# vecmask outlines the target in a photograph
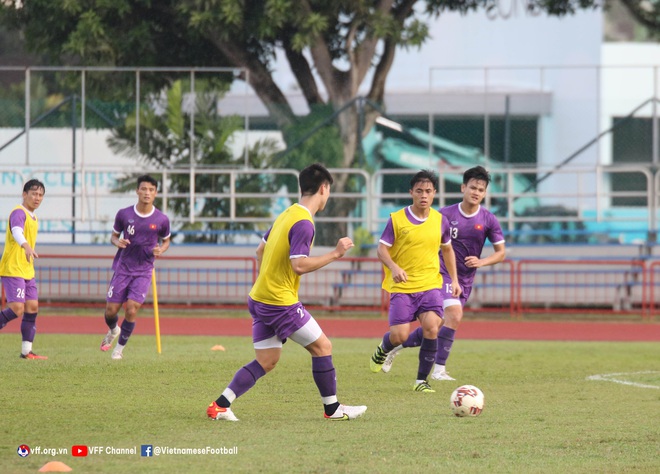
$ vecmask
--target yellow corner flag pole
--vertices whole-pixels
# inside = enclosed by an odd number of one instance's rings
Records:
[[[160,337],[159,316],[158,300],[157,291],[156,274],[155,267],[152,271],[152,289],[153,297],[154,315],[155,327],[157,350],[158,354],[161,354],[161,341]]]

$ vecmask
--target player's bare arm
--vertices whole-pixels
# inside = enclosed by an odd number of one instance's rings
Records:
[[[352,240],[348,237],[344,237],[339,239],[334,250],[321,256],[313,257],[304,257],[292,259],[291,264],[293,269],[296,274],[301,275],[312,272],[321,268],[336,260],[342,258],[348,250],[354,246]]]
[[[389,247],[381,242],[378,246],[377,251],[377,255],[379,259],[390,271],[394,282],[397,283],[403,282],[407,282],[407,275],[405,271],[397,265],[391,257],[389,251]]]
[[[35,250],[28,244],[30,243],[25,242],[20,246],[24,249],[27,261],[30,262],[35,258],[39,257]]]
[[[256,250],[257,270],[257,274],[260,273],[261,264],[263,259],[263,256],[265,248],[266,243],[262,240],[261,240]]]
[[[458,297],[462,293],[462,289],[458,283],[457,270],[455,255],[452,245],[450,243],[441,245],[442,257],[446,268],[452,280],[452,297]]]
[[[473,256],[469,256],[465,258],[465,263],[468,268],[480,268],[485,266],[494,265],[501,262],[505,259],[506,254],[504,242],[496,245],[493,245],[494,253],[485,258],[480,259],[479,257]]]
[[[125,248],[130,244],[130,240],[122,238],[120,238],[120,234],[113,232],[111,238],[111,243],[115,246],[119,248]]]
[[[168,249],[170,245],[170,239],[168,238],[162,240],[161,244],[153,249],[153,255],[157,257],[160,256],[165,253]]]

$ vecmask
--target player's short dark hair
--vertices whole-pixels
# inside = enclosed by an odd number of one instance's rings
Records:
[[[28,181],[25,184],[23,188],[23,192],[26,193],[34,189],[42,189],[45,194],[45,188],[44,184],[40,181],[36,179],[32,179]]]
[[[154,186],[158,189],[158,182],[154,178],[149,175],[142,175],[138,177],[137,182],[137,186],[138,190],[141,184],[141,183],[145,182],[150,184]]]
[[[434,171],[426,169],[427,170],[422,170],[415,174],[410,181],[410,189],[412,190],[417,183],[426,181],[430,181],[437,192],[439,183],[439,179],[437,174]]]
[[[299,184],[302,196],[316,194],[322,185],[326,183],[333,185],[333,178],[329,171],[322,165],[318,163],[315,163],[303,169],[299,175]]]
[[[463,178],[463,184],[466,184],[472,179],[478,180],[486,182],[486,188],[491,181],[491,177],[489,173],[484,167],[480,166],[476,166],[465,171]]]

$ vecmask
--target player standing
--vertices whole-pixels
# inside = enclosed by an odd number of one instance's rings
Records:
[[[380,238],[377,253],[384,266],[385,275],[382,286],[390,294],[389,321],[390,331],[385,334],[382,341],[371,358],[370,365],[372,372],[380,372],[389,352],[408,339],[410,332],[410,322],[419,319],[421,335],[418,371],[413,390],[421,392],[434,392],[426,380],[433,367],[438,341],[438,330],[442,323],[442,293],[443,277],[440,273],[439,254],[440,249],[447,264],[449,273],[456,279],[456,268],[449,229],[446,220],[439,212],[432,209],[433,202],[438,185],[438,176],[429,170],[421,170],[410,180],[410,191],[413,201],[412,205],[392,213]],[[454,286],[452,296],[457,298],[460,293],[460,287]]]
[[[332,345],[316,321],[297,298],[301,275],[317,270],[342,257],[354,245],[349,237],[340,238],[333,251],[318,257],[309,256],[315,232],[313,217],[325,208],[333,179],[328,170],[319,164],[312,164],[299,173],[301,196],[300,202],[289,207],[277,218],[260,243],[256,251],[259,268],[259,275],[249,294],[248,309],[253,320],[252,331],[255,359],[237,371],[232,380],[217,400],[211,403],[207,409],[207,416],[214,420],[238,421],[231,408],[232,403],[256,384],[257,380],[275,368],[280,358],[283,344],[289,338],[305,348],[312,356],[312,376],[321,396],[325,419],[340,421],[354,419],[364,414],[367,406],[347,406],[339,403],[336,393],[336,376],[332,356]]]
[[[452,296],[452,280],[443,257],[441,261],[441,271],[444,281],[442,289],[443,293],[444,323],[438,334],[438,348],[433,372],[431,378],[435,380],[455,380],[446,372],[446,362],[450,354],[456,332],[463,316],[463,309],[472,291],[475,276],[478,268],[499,263],[505,259],[505,241],[501,227],[496,217],[489,211],[481,206],[491,179],[487,170],[480,166],[465,170],[461,187],[463,195],[461,202],[440,209],[441,213],[449,223],[452,242],[456,256],[458,279],[462,292],[459,298]],[[383,366],[383,372],[389,372],[395,356],[401,348],[420,346],[423,332],[418,328],[403,345],[396,348],[390,353]],[[494,253],[485,258],[480,258],[486,239],[493,244]]]
[[[40,205],[43,200],[45,192],[45,184],[33,178],[24,184],[22,196],[22,204],[15,207],[9,216],[5,240],[5,245],[0,264],[0,274],[8,305],[0,314],[0,330],[11,320],[22,317],[21,328],[22,338],[21,359],[47,359],[47,357],[38,355],[32,352],[32,346],[36,333],[36,321],[38,310],[38,290],[35,277],[34,260],[38,255],[35,250],[38,228],[38,221],[35,211]]]
[[[154,206],[157,190],[157,181],[149,175],[141,175],[137,181],[137,191],[138,201],[135,205],[119,210],[116,215],[111,238],[111,243],[118,248],[112,266],[114,272],[106,295],[105,321],[109,329],[100,346],[101,351],[108,351],[116,337],[120,336],[112,355],[112,359],[122,359],[124,348],[134,329],[136,316],[148,293],[151,281],[155,258],[164,254],[170,246],[170,223],[168,217]],[[120,327],[118,323],[118,313],[124,303],[126,303],[124,319]]]

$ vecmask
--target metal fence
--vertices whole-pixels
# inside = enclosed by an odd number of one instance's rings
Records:
[[[15,93],[5,92],[2,102],[4,106],[0,115],[0,127],[5,129],[5,141],[0,144],[0,153],[12,145],[15,158],[19,149],[23,157],[13,163],[27,166],[49,163],[31,145],[31,133],[46,128],[64,130],[69,129],[70,158],[73,169],[98,162],[95,156],[99,149],[89,148],[88,131],[107,130],[121,125],[127,121],[135,128],[134,148],[140,150],[141,129],[150,126],[142,122],[141,111],[149,109],[159,116],[167,112],[166,87],[180,80],[186,87],[182,92],[182,109],[189,118],[187,131],[191,137],[199,125],[194,118],[198,111],[197,100],[207,94],[214,94],[233,81],[234,77],[248,72],[240,68],[171,68],[163,67],[141,68],[111,67],[52,67],[40,66],[22,67],[0,66],[0,77],[4,83],[14,83]],[[226,115],[242,115],[244,131],[250,130],[250,116],[233,110]],[[247,153],[248,137],[245,133],[241,138],[245,160],[243,164],[247,167]],[[234,93],[246,97],[250,90],[246,83]],[[189,156],[195,156],[194,141],[190,145]],[[116,88],[107,87],[113,83]]]
[[[506,260],[500,264],[479,269],[466,312],[517,318],[554,314],[558,317],[589,313],[616,318],[631,316],[651,320],[660,312],[656,300],[660,290],[660,261],[632,259],[606,260],[602,259],[581,260],[535,259]],[[165,308],[222,308],[245,309],[248,294],[257,276],[256,258],[250,257],[222,257],[210,256],[164,256],[159,258],[156,275],[159,301]],[[390,298],[381,288],[383,274],[381,262],[374,258],[345,258],[303,277],[299,297],[307,306],[343,314],[361,311],[387,313]],[[40,255],[36,274],[42,306],[54,305],[67,306],[103,304],[111,274],[111,256],[77,255]]]
[[[117,191],[118,183],[127,176],[151,172],[163,181],[158,206],[169,215],[175,231],[186,224],[203,223],[245,224],[244,230],[219,230],[214,232],[229,235],[228,241],[234,243],[254,243],[279,213],[299,197],[296,178],[298,171],[289,169],[260,170],[242,169],[227,170],[209,169],[169,170],[143,168],[131,170],[107,167],[89,167],[75,171],[66,168],[38,167],[18,171],[10,167],[0,166],[0,207],[8,212],[19,202],[22,184],[32,177],[40,178],[46,185],[46,196],[39,210],[41,243],[91,243],[108,242],[116,210],[135,204],[135,190]],[[493,172],[493,181],[485,205],[499,218],[509,243],[640,243],[656,244],[658,223],[660,219],[660,172],[641,166],[600,166],[593,169],[577,168],[557,172],[577,182],[575,186],[543,193],[537,191],[520,194],[515,183],[524,176],[544,174],[545,170],[538,168],[509,169]],[[350,237],[355,229],[363,227],[377,237],[383,229],[390,212],[409,204],[410,198],[408,192],[386,192],[381,188],[384,176],[407,185],[412,172],[405,170],[382,170],[371,174],[357,169],[330,169],[335,174],[346,173],[359,183],[358,191],[333,193],[332,200],[350,200],[355,206],[354,211],[345,216],[322,213],[315,217],[318,223],[346,223]],[[274,176],[289,176],[289,185],[278,192],[246,192],[240,187],[245,177],[255,175],[269,180]],[[444,177],[435,205],[439,207],[460,200],[461,194],[446,188],[446,180],[460,178],[463,169],[439,169],[440,175]],[[611,177],[620,174],[634,175],[642,188],[637,191],[612,191],[608,186]],[[245,200],[261,200],[271,215],[261,216],[241,215],[237,210]],[[202,214],[200,210],[207,199],[213,199],[228,210],[227,214],[212,216]],[[198,183],[210,175],[221,176],[226,183],[225,189],[210,191]],[[189,192],[170,193],[167,184],[175,174],[189,183]],[[625,197],[643,201],[643,206],[624,208],[611,206],[612,200]],[[178,199],[191,202],[188,215],[176,215],[170,211]],[[587,190],[582,184],[588,180],[591,188]],[[75,193],[68,185],[77,182]]]
[[[491,170],[492,181],[485,204],[498,218],[511,243],[573,243],[580,242],[603,243],[629,243],[656,242],[655,232],[660,221],[660,210],[658,198],[660,194],[660,173],[651,166],[635,165],[613,165],[590,167],[574,167],[556,170],[542,167],[530,168],[521,167]],[[372,203],[376,229],[384,227],[389,212],[409,201],[409,193],[384,193],[380,186],[384,176],[395,177],[403,182],[411,176],[410,170],[380,170],[373,175]],[[442,178],[437,203],[441,206],[460,201],[462,193],[449,189],[451,182],[460,181],[464,169],[446,167],[440,169]],[[546,190],[524,189],[532,180],[541,178],[551,172],[567,184]],[[626,191],[612,190],[610,185],[614,177],[622,175],[630,177],[638,186],[638,190]],[[640,205],[627,207],[615,206],[616,199],[634,199]]]
[[[411,135],[421,152],[398,148],[395,164],[380,143],[369,169],[332,170],[352,175],[353,190],[334,194],[332,198],[354,202],[352,211],[343,215],[319,214],[318,223],[347,225],[349,234],[361,226],[377,236],[391,210],[408,203],[407,180],[421,167],[435,168],[442,176],[437,205],[447,204],[460,199],[460,174],[469,166],[485,164],[493,177],[486,205],[500,218],[510,243],[636,242],[656,243],[660,211],[660,127],[659,123],[660,65],[626,67],[581,66],[577,67],[534,66],[499,68],[430,68],[428,90],[411,97],[386,96],[389,114],[420,121],[423,131]],[[146,166],[130,153],[140,149],[141,130],[150,125],[144,122],[140,110],[162,115],[166,112],[166,91],[154,85],[182,82],[181,104],[188,128],[182,134],[191,138],[198,133],[196,100],[219,89],[218,83],[228,83],[240,70],[228,68],[124,68],[0,67],[0,77],[16,86],[3,92],[0,116],[0,209],[11,209],[20,197],[20,185],[32,176],[44,180],[48,191],[40,212],[42,242],[106,242],[117,209],[134,203],[133,192],[120,190],[123,178],[142,172],[157,174],[163,180],[161,206],[166,212],[182,201],[189,202],[188,213],[170,216],[176,230],[202,223],[232,224],[215,232],[225,235],[225,242],[251,242],[286,204],[297,198],[296,169],[254,170],[248,159],[248,147],[269,132],[254,130],[255,118],[264,119],[264,108],[246,84],[234,85],[228,97],[217,102],[219,116],[239,115],[243,127],[230,140],[234,160],[227,167],[198,167],[191,158],[189,166]],[[276,191],[248,192],[243,185],[248,176],[270,179],[275,175],[288,176],[290,182]],[[115,129],[121,126],[131,126],[135,136],[122,154],[108,145]],[[241,215],[241,203],[254,198],[266,204],[271,214]],[[211,217],[201,211],[211,199],[227,211]],[[193,139],[180,154],[192,157],[201,153]],[[202,183],[212,175],[221,186],[211,190]],[[169,188],[175,178],[180,184],[176,192]],[[122,85],[121,93],[103,84]]]

